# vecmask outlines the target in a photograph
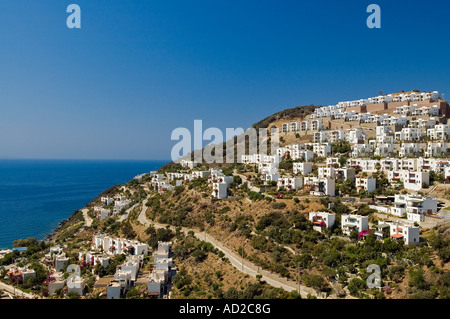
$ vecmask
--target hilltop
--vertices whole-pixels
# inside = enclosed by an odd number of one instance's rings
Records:
[[[270,130],[271,124],[281,121],[298,120],[304,119],[313,113],[316,108],[320,107],[320,105],[309,104],[311,105],[298,106],[280,111],[273,114],[253,124],[251,127],[256,129],[259,134],[258,129],[266,128]],[[181,168],[179,164],[173,162],[169,162],[161,167],[159,171],[173,171]],[[243,135],[234,137],[234,145],[235,163],[237,160],[236,155],[238,146],[242,143],[244,143],[243,139]],[[231,166],[225,161],[226,153],[226,141],[222,145],[223,152],[224,158],[223,164],[218,164],[214,163],[211,167],[224,167]],[[193,160],[193,154],[191,153],[182,158]],[[245,147],[248,152],[248,141]],[[218,147],[220,148],[220,144]]]

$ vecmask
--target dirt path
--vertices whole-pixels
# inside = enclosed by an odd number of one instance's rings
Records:
[[[84,219],[85,219],[86,225],[88,227],[90,227],[93,221],[91,217],[89,217],[88,212],[89,210],[86,208],[84,208],[80,211],[82,211]]]

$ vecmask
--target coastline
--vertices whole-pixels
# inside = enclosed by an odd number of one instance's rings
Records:
[[[73,214],[87,206],[113,185],[123,185],[129,182],[135,176],[141,173],[156,170],[167,164],[171,160],[125,160],[121,161],[111,160],[89,160],[13,160],[9,159],[1,161],[4,167],[0,188],[4,191],[5,196],[3,200],[3,211],[0,210],[0,216],[4,229],[4,237],[0,244],[4,248],[12,249],[13,240],[35,237],[40,241],[49,242],[53,240],[55,236],[70,220]],[[16,231],[8,226],[11,222],[10,219],[14,214],[22,219],[21,222],[27,224],[26,230]],[[25,212],[33,212],[33,214],[23,214]],[[36,217],[45,214],[45,218]],[[25,185],[25,191],[22,192],[23,185]],[[21,199],[16,195],[21,193]],[[30,205],[26,205],[27,199]],[[69,216],[67,211],[72,212]],[[49,224],[54,225],[47,228]],[[20,203],[21,207],[15,203]]]

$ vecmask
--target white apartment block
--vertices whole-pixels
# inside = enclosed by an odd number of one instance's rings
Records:
[[[318,170],[318,177],[321,178],[325,178],[327,177],[335,179],[335,168],[333,167],[319,167]]]
[[[413,156],[417,154],[421,151],[420,144],[418,143],[402,143],[399,152],[399,156],[402,157],[409,156]]]
[[[293,173],[296,174],[306,175],[312,172],[312,163],[302,162],[297,162],[293,163]]]
[[[222,171],[221,169],[211,169],[210,172],[209,179],[208,177],[208,182],[212,184],[213,183],[219,183],[224,182],[228,185],[233,182],[234,179],[233,176],[225,176]]]
[[[390,155],[394,152],[394,144],[390,143],[378,143],[375,149],[374,154],[376,156],[386,157]]]
[[[266,174],[264,178],[266,182],[275,181],[277,182],[280,178],[282,176],[278,174],[268,174],[267,176]]]
[[[375,191],[376,189],[376,179],[374,178],[356,178],[355,183],[356,188],[357,190],[361,190],[361,189],[365,190],[369,193]]]
[[[368,156],[371,153],[372,149],[371,145],[369,144],[356,144],[351,146],[352,151],[351,156],[355,158],[360,157]]]
[[[368,136],[367,132],[360,128],[356,128],[358,129],[347,130],[345,139],[347,141],[351,144],[357,144],[366,140]]]
[[[447,143],[445,142],[431,142],[431,141],[427,143],[427,149],[425,152],[425,157],[432,157],[439,156],[443,155],[447,153]]]
[[[275,155],[259,154],[258,152],[257,154],[243,155],[241,157],[241,162],[245,164],[250,164],[271,163],[277,163],[281,162],[282,157],[284,153],[281,155],[277,155],[282,152],[282,148],[280,148],[280,152],[277,151],[277,154]],[[288,150],[288,148],[285,149]]]
[[[434,128],[435,125],[439,123],[438,122],[436,118],[432,117],[431,118],[425,119],[421,118],[414,120],[410,120],[408,126],[408,127],[413,128],[425,129],[425,133],[428,128]]]
[[[329,167],[337,165],[339,166],[339,158],[337,157],[327,157],[326,160],[326,166]]]
[[[394,183],[401,181],[405,189],[415,191],[420,191],[425,184],[429,186],[429,172],[421,171],[397,170],[399,171],[388,171],[387,176],[389,182]]]
[[[335,215],[334,213],[322,212],[309,212],[309,219],[313,224],[313,229],[319,232],[322,232],[324,228],[330,228],[334,225],[335,221]]]
[[[311,143],[308,145],[312,145],[314,154],[319,157],[327,157],[331,152],[331,144],[327,143]]]
[[[212,191],[211,196],[218,199],[222,199],[227,198],[227,191],[228,187],[227,183],[223,182],[215,182],[217,183],[212,183]]]
[[[93,252],[89,252],[83,253],[84,252],[79,252],[79,261],[83,261],[87,264],[94,265],[94,266],[98,263],[105,268],[109,266],[110,261],[110,257],[102,253]]]
[[[93,234],[92,247],[93,250],[99,250],[103,251],[107,254],[111,255],[115,255],[125,253],[132,255],[148,255],[148,245],[135,240],[130,240],[121,238],[111,237],[101,233]]]
[[[312,130],[315,131],[323,130],[325,128],[322,120],[316,120],[318,119],[314,120],[297,122],[283,123],[281,127],[281,132],[287,133],[288,132],[295,132]]]
[[[164,286],[165,282],[165,278],[164,274],[160,274],[162,273],[155,271],[150,274],[149,279],[147,283],[147,290],[149,294],[155,296],[159,299],[163,297]]]
[[[305,145],[294,144],[292,145],[288,145],[284,147],[278,148],[276,151],[277,156],[280,158],[280,162],[282,157],[290,158],[293,160],[299,159],[303,159],[304,161],[308,161],[314,158],[314,152],[310,150],[306,150]]]
[[[94,212],[97,218],[101,220],[103,220],[107,218],[111,215],[111,211],[112,210],[108,209],[102,207],[96,206],[94,208]]]
[[[420,230],[418,226],[414,226],[411,221],[379,221],[377,225],[375,226],[376,230],[374,234],[378,237],[377,238],[382,240],[388,237],[392,238],[396,240],[403,241],[407,245],[419,245],[420,236]]]
[[[366,216],[354,215],[350,215],[342,214],[341,217],[341,228],[344,234],[349,235],[352,231],[356,231],[359,233],[364,230],[368,230],[368,217]]]
[[[66,280],[65,282],[64,274],[61,272],[56,272],[50,274],[47,284],[49,296],[54,295],[56,290],[63,289],[65,286]]]
[[[421,195],[405,194],[403,195],[397,194],[394,201],[393,206],[390,207],[390,214],[401,217],[407,217],[407,220],[420,222],[424,220],[424,215],[428,214],[437,213],[437,201],[435,198],[427,197],[422,197]]]
[[[108,283],[107,288],[107,299],[120,299],[125,293],[125,291],[127,287],[127,283],[124,281],[114,280],[112,280]]]
[[[419,226],[414,226],[404,222],[387,222],[390,226],[390,237],[399,240],[403,240],[406,245],[419,245],[420,235],[420,231]]]
[[[206,178],[210,175],[210,171],[192,171],[191,173],[191,177],[194,181],[194,179],[202,178]]]
[[[316,143],[321,143],[328,142],[329,140],[329,132],[325,131],[318,131],[313,134],[313,142]]]
[[[113,211],[113,215],[115,215],[119,214],[122,210],[127,208],[131,203],[131,200],[129,200],[124,196],[119,196],[115,198],[114,203]]]
[[[301,177],[283,177],[278,179],[277,184],[278,189],[284,188],[285,189],[289,191],[291,190],[300,189],[303,187],[303,178]]]
[[[445,179],[448,180],[450,179],[450,166],[448,166],[444,168],[444,171]]]
[[[198,165],[199,164],[195,161],[187,160],[181,160],[180,164],[181,164],[182,167],[186,167],[192,169]]]
[[[79,277],[77,278],[73,278],[69,279],[71,284],[69,285],[68,283],[68,288],[67,292],[70,293],[75,293],[82,297],[85,286],[85,283],[83,278]]]
[[[404,127],[401,131],[397,132],[395,132],[395,139],[401,141],[417,141],[421,139],[423,135],[423,133],[421,129],[417,128],[413,128]]]
[[[450,138],[450,125],[448,124],[439,124],[432,128],[428,129],[427,131],[427,135],[430,139],[435,140],[444,140],[448,139],[449,136]]]
[[[376,168],[378,163],[380,162],[376,160],[372,160],[360,159],[356,158],[354,159],[352,158],[347,160],[347,167],[352,168],[358,168],[365,172],[370,173],[376,172],[377,170]]]
[[[394,140],[394,135],[392,130],[391,127],[387,126],[377,126],[376,129],[376,142],[379,143],[392,143]]]
[[[335,215],[334,213],[324,212],[309,212],[309,220],[316,225],[321,226],[323,226],[327,228],[332,228],[335,223]]]
[[[258,172],[264,175],[272,175],[277,173],[278,171],[279,164],[277,162],[275,163],[271,163],[264,162],[258,164]]]
[[[355,170],[351,168],[338,168],[334,170],[335,179],[339,179],[344,181],[348,179],[352,180],[353,182],[355,179]]]
[[[311,195],[324,196],[335,196],[335,180],[330,178],[307,177],[305,177],[304,180],[304,185],[305,189],[309,191]]]
[[[114,203],[114,199],[110,197],[101,197],[101,200],[102,204],[107,206],[112,204]]]

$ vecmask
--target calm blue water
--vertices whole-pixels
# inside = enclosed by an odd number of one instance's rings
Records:
[[[36,237],[41,240],[57,226],[59,222],[69,217],[74,211],[82,208],[103,191],[116,184],[122,184],[131,180],[136,175],[157,169],[169,161],[109,161],[65,160],[0,160],[0,249],[12,246],[12,241],[19,238]]]

